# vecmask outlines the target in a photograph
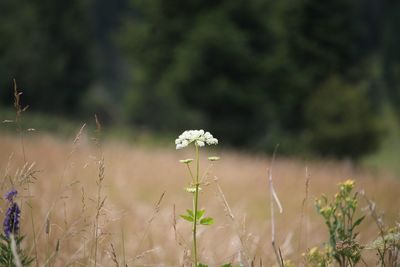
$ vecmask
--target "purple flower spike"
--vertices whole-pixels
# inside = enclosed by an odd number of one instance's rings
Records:
[[[4,198],[5,196],[5,200],[6,199],[11,203],[13,203],[13,200],[14,198],[17,194],[18,193],[17,190],[13,189],[11,190],[5,194]]]
[[[10,234],[17,234],[19,230],[20,218],[20,213],[21,213],[20,209],[18,205],[14,200],[17,194],[17,190],[13,189],[10,190],[10,191],[6,193],[4,197],[8,200],[10,204],[6,212],[3,224],[4,233],[7,238],[9,238]]]
[[[20,209],[17,203],[13,202],[7,210],[4,220],[3,224],[4,230],[4,234],[5,234],[8,239],[10,235],[11,234],[17,234],[19,230],[20,218]]]

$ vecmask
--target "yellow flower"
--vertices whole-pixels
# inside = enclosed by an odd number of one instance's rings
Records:
[[[318,247],[315,247],[311,248],[308,254],[311,256],[317,253],[318,253],[319,249]]]
[[[353,187],[355,183],[355,181],[350,179],[349,179],[344,182],[343,183],[344,186],[349,187]]]
[[[332,212],[332,208],[330,206],[326,206],[320,209],[320,213],[325,217],[329,217],[330,216]]]
[[[347,180],[341,183],[339,183],[340,189],[341,191],[350,192],[353,188],[355,184],[355,181],[350,179]]]

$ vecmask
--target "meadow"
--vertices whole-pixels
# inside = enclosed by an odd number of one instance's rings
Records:
[[[21,134],[0,133],[1,150],[0,154],[1,190],[3,195],[12,188],[18,189],[17,203],[21,206],[21,231],[25,236],[21,246],[34,259],[31,266],[191,266],[191,226],[178,215],[191,208],[191,194],[185,191],[188,181],[187,168],[178,160],[193,157],[193,149],[175,150],[174,140],[167,146],[146,146],[111,138],[100,141],[100,136],[84,127],[76,130],[78,135],[63,139],[34,130]],[[209,266],[219,266],[229,262],[236,266],[246,266],[250,261],[255,266],[277,266],[271,242],[271,222],[270,201],[267,169],[271,170],[275,189],[283,207],[283,213],[275,213],[275,238],[284,259],[293,261],[297,266],[305,265],[302,253],[327,241],[328,233],[322,217],[317,214],[314,204],[315,198],[325,194],[330,198],[338,189],[337,184],[349,178],[355,179],[357,191],[364,190],[369,198],[376,203],[378,212],[384,212],[383,219],[387,226],[395,226],[399,213],[397,203],[400,181],[391,174],[360,168],[348,162],[324,161],[306,161],[277,157],[273,164],[269,157],[221,150],[216,147],[200,151],[201,172],[206,170],[208,155],[222,157],[207,172],[205,185],[200,193],[200,208],[205,208],[215,221],[214,225],[198,227],[199,260]],[[357,239],[362,244],[367,244],[379,237],[379,230],[374,220],[369,214],[367,202],[359,195],[359,208],[356,214],[367,215],[360,227]],[[375,251],[364,249],[362,254],[364,265],[374,266],[378,263]],[[3,200],[2,213],[8,208]]]
[[[400,267],[400,225],[399,220],[400,154],[400,41],[398,27],[400,23],[400,1],[342,0],[328,1],[196,1],[87,0],[65,1],[0,1],[0,267],[146,267],[342,267],[365,266]]]

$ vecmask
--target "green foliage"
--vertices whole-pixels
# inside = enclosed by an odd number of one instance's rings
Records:
[[[210,217],[208,217],[200,219],[200,222],[198,222],[202,225],[212,225],[214,223],[214,219]]]
[[[196,215],[197,224],[204,225],[210,225],[214,223],[214,222],[213,218],[209,217],[203,217],[205,213],[205,209],[197,211],[197,217]],[[193,222],[195,217],[193,211],[188,209],[187,211],[187,215],[181,215],[179,216],[187,221],[192,222]]]
[[[250,138],[242,138],[249,133],[258,133],[261,138],[266,132],[266,127],[270,128],[270,121],[279,121],[279,113],[275,110],[283,93],[288,94],[287,90],[276,90],[278,80],[269,81],[268,77],[283,72],[283,66],[268,66],[268,60],[273,65],[280,61],[281,53],[272,53],[276,46],[268,17],[270,4],[254,1],[217,2],[175,1],[166,5],[161,1],[155,1],[151,3],[135,1],[136,6],[142,16],[133,18],[126,26],[123,41],[134,63],[134,74],[136,89],[131,91],[127,99],[128,112],[133,122],[150,126],[159,129],[171,129],[200,126],[210,128],[219,135],[226,136],[229,143],[236,145],[254,145],[255,141]],[[179,4],[179,10],[170,9]]]
[[[357,197],[358,193],[352,193],[354,186],[354,180],[348,180],[339,184],[339,192],[335,195],[333,200],[329,202],[327,197],[323,196],[319,199],[317,199],[315,204],[318,212],[324,219],[329,231],[329,248],[331,256],[333,257],[340,266],[345,267],[349,265],[353,266],[359,262],[361,258],[361,253],[362,247],[356,240],[358,233],[355,231],[356,227],[360,225],[364,218],[364,216],[354,219],[358,204]]]
[[[306,264],[306,266],[323,267],[333,267],[332,258],[332,250],[330,246],[324,246],[326,247],[322,250],[317,247],[311,248],[308,252],[303,254]]]
[[[188,209],[187,212],[188,215],[181,215],[179,216],[187,221],[192,222],[194,221],[194,216],[193,211]]]
[[[356,68],[360,71],[364,68],[358,64],[365,58],[367,52],[370,52],[371,44],[366,44],[365,41],[371,33],[363,29],[365,23],[364,18],[366,12],[363,8],[369,4],[362,0],[349,1],[343,0],[337,0],[326,3],[316,0],[305,0],[295,4],[293,8],[288,10],[288,16],[285,20],[288,27],[289,35],[290,53],[303,68],[299,70],[312,83],[324,81],[332,74],[342,75],[347,78],[352,72],[351,69]]]
[[[331,78],[321,86],[321,89],[311,96],[308,100],[305,114],[309,130],[309,141],[312,149],[322,155],[335,155],[341,157],[349,157],[356,160],[365,154],[373,151],[378,148],[381,133],[381,129],[368,101],[367,97],[359,87],[349,84],[337,78]]]
[[[332,1],[328,4],[313,0],[296,2],[288,1],[198,1],[194,0],[184,1],[175,0],[166,4],[162,0],[150,1],[131,0],[138,13],[135,17],[128,18],[120,35],[120,41],[133,63],[133,85],[126,98],[126,113],[132,123],[164,131],[187,127],[207,127],[218,135],[226,137],[225,144],[256,149],[271,152],[278,142],[282,153],[302,153],[311,151],[318,154],[340,156],[348,154],[353,158],[357,158],[376,149],[380,137],[373,124],[374,115],[367,105],[371,101],[358,84],[364,82],[369,83],[363,59],[371,52],[373,45],[365,44],[366,33],[362,24],[364,16],[363,0],[351,2],[343,0]],[[326,105],[330,107],[323,116],[351,111],[345,126],[332,136],[317,136],[326,119],[329,127],[336,123],[322,116],[317,119],[313,119],[317,109]],[[326,91],[331,92],[331,77],[337,77],[343,86],[334,85],[338,99],[326,98]],[[347,137],[343,134],[351,124],[355,125]],[[354,146],[348,146],[355,140],[359,142]],[[343,96],[345,107],[340,104]],[[326,147],[318,147],[328,141]],[[360,132],[360,125],[366,129]]]
[[[0,1],[0,22],[0,103],[9,104],[12,98],[12,90],[6,90],[12,87],[12,77],[16,79],[20,87],[23,88],[25,101],[39,110],[64,112],[68,110],[70,112],[77,111],[79,100],[93,78],[93,67],[90,62],[92,48],[90,18],[90,0],[75,0],[64,2],[47,0],[41,1],[22,0],[10,1]]]
[[[382,56],[383,65],[382,69],[383,73],[383,81],[387,90],[388,99],[393,105],[397,113],[397,118],[398,120],[400,117],[400,53],[398,48],[400,44],[400,37],[397,33],[397,30],[400,26],[400,18],[398,15],[400,11],[400,2],[394,1],[389,4],[385,5],[385,15],[382,24]]]
[[[0,234],[0,266],[17,267],[14,258],[12,251],[11,244],[11,240],[2,234]],[[20,237],[15,237],[15,241],[17,250],[16,251],[20,259],[22,266],[30,266],[31,262],[33,262],[34,259],[26,255],[24,251],[20,248],[21,242],[23,241],[24,237],[22,236]]]
[[[269,152],[279,143],[281,153],[312,153],[342,157],[346,154],[355,159],[375,150],[381,137],[373,122],[383,99],[387,96],[397,110],[400,105],[400,61],[398,29],[400,5],[396,1],[382,2],[363,0],[336,0],[326,3],[316,0],[290,1],[262,1],[258,0],[218,1],[181,0],[163,1],[126,0],[118,1],[90,0],[75,0],[64,2],[45,0],[4,0],[0,4],[0,104],[10,103],[11,96],[10,86],[12,78],[16,78],[25,93],[26,99],[35,109],[63,113],[97,113],[107,122],[125,122],[163,132],[169,132],[184,128],[208,128],[217,134],[226,137],[225,144]],[[127,67],[112,41],[117,38],[132,66]],[[330,116],[342,116],[349,113],[342,128],[330,120]],[[335,128],[333,134],[325,135],[324,121],[328,121],[328,128]],[[370,76],[370,68],[375,68],[377,74]],[[319,108],[324,109],[318,119],[312,117],[319,114]],[[360,131],[360,125],[365,125],[365,131]],[[344,134],[349,127],[350,134]],[[374,109],[369,106],[373,101]]]
[[[77,129],[81,126],[81,121],[76,121],[65,118],[61,118],[53,114],[35,113],[29,112],[24,114],[23,118],[21,118],[19,122],[22,129],[34,129],[42,133],[47,132],[58,135],[60,137],[69,137],[75,134]],[[4,109],[0,108],[0,119],[8,121],[15,121],[15,110],[8,109]],[[0,131],[8,131],[11,133],[15,132],[15,127],[14,123],[8,122],[10,123],[3,123],[0,127]],[[35,134],[35,131],[32,130],[31,134]]]

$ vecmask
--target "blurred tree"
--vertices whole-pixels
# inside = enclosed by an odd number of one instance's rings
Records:
[[[397,1],[385,0],[384,13],[384,24],[382,38],[382,50],[383,72],[383,79],[385,83],[389,99],[397,113],[397,114],[400,119],[400,52],[399,48],[400,44],[400,35],[398,30],[400,26],[400,18],[399,14],[400,10],[400,2]]]
[[[5,103],[12,103],[12,78],[16,78],[19,85],[25,94],[24,100],[36,109],[66,113],[76,112],[79,99],[88,86],[93,77],[92,65],[90,61],[92,52],[90,10],[90,0],[57,1],[49,0],[5,0],[0,2],[0,85],[2,89],[0,93],[0,102]]]
[[[259,144],[258,137],[265,137],[270,128],[281,128],[281,117],[289,118],[297,106],[298,94],[294,89],[296,81],[284,78],[292,72],[286,53],[282,46],[277,28],[279,21],[272,21],[272,4],[264,1],[237,1],[233,2],[215,1],[195,1],[153,1],[152,3],[135,1],[136,7],[141,12],[129,20],[123,33],[123,42],[134,63],[135,88],[130,91],[127,100],[127,114],[135,124],[142,124],[159,129],[171,129],[193,127],[205,127],[212,130],[217,135],[224,136],[229,143],[238,146]]]
[[[346,103],[350,99],[356,103],[370,101],[357,85],[366,77],[365,59],[375,47],[369,40],[362,23],[365,16],[364,0],[353,1],[339,0],[323,3],[317,0],[289,1],[267,1],[255,0],[221,1],[175,0],[166,2],[161,0],[149,1],[132,0],[137,13],[129,17],[121,34],[121,42],[133,62],[133,73],[134,85],[126,97],[127,115],[133,123],[161,130],[174,130],[178,128],[203,127],[212,130],[216,136],[223,136],[227,143],[237,146],[256,147],[271,150],[279,140],[284,141],[283,152],[305,150],[310,136],[306,126],[312,125],[313,136],[323,124],[323,116],[331,116],[330,112],[322,113],[318,120],[311,119],[310,110],[326,103],[318,100],[319,91],[325,92],[329,78],[335,75],[345,86],[333,86]],[[357,151],[350,155],[356,157],[371,150],[378,139],[378,132],[372,122],[362,125],[374,141],[368,149]],[[325,154],[330,153],[342,156],[342,150],[320,149],[313,150]],[[326,135],[321,138],[338,146],[337,137]],[[339,105],[332,105],[333,113],[344,109]],[[373,113],[366,107],[364,116],[373,118]],[[363,133],[358,129],[351,133],[363,139]],[[359,120],[358,114],[352,114],[349,119]],[[330,102],[322,93],[321,100]]]
[[[119,0],[115,1],[103,0],[90,0],[93,2],[91,10],[93,18],[93,41],[95,48],[94,56],[90,63],[95,67],[96,81],[92,83],[88,91],[82,96],[80,106],[84,115],[91,116],[96,113],[101,118],[103,123],[119,123],[124,121],[121,115],[123,109],[121,104],[121,100],[124,96],[123,89],[128,78],[124,58],[115,41],[117,29],[119,28],[122,21],[121,17],[128,5],[127,0]]]
[[[357,159],[363,155],[371,152],[378,148],[381,133],[380,128],[377,124],[375,111],[371,107],[371,102],[380,100],[367,97],[379,95],[371,90],[381,90],[370,85],[374,82],[370,74],[373,62],[369,58],[373,56],[379,44],[377,40],[377,32],[379,27],[370,29],[365,27],[373,17],[379,17],[369,7],[374,4],[370,1],[360,0],[355,1],[337,0],[326,3],[316,0],[304,0],[288,12],[287,20],[288,36],[291,57],[296,63],[300,75],[305,78],[303,84],[308,90],[307,100],[303,102],[304,118],[303,125],[306,138],[305,139],[313,151],[323,155],[333,155]]]
[[[305,114],[308,122],[307,129],[310,144],[313,149],[323,155],[335,155],[339,157],[345,157],[357,160],[363,155],[375,150],[378,146],[379,142],[378,138],[381,132],[381,128],[376,117],[373,113],[366,95],[360,86],[345,83],[336,77],[332,77],[323,84],[320,89],[309,98]]]
[[[337,0],[326,3],[316,0],[301,0],[294,8],[290,9],[287,16],[288,34],[291,56],[296,57],[296,62],[304,73],[306,77],[310,78],[312,83],[318,83],[323,81],[333,73],[340,75],[348,75],[353,73],[349,69],[359,64],[364,58],[369,51],[364,44],[368,35],[364,28],[360,6],[366,1],[362,0],[349,1],[345,0]]]
[[[346,153],[355,159],[373,149],[378,142],[379,133],[374,122],[374,114],[378,109],[371,109],[371,101],[378,102],[380,84],[380,47],[383,52],[384,80],[393,102],[400,103],[400,83],[397,75],[400,61],[396,49],[398,42],[395,31],[398,20],[396,11],[400,8],[394,1],[385,0],[383,4],[374,0],[335,0],[327,3],[316,0],[283,1],[247,0],[228,1],[214,0],[173,0],[167,1],[123,0],[112,2],[104,0],[74,0],[63,2],[48,0],[0,0],[0,87],[0,100],[3,104],[12,102],[11,80],[15,77],[25,94],[24,100],[38,109],[66,113],[76,112],[99,113],[109,121],[119,119],[119,110],[124,110],[126,117],[132,124],[159,130],[176,132],[188,128],[206,128],[218,136],[223,136],[226,143],[238,147],[249,147],[270,151],[281,142],[281,152],[305,152],[309,149],[318,153],[342,156]],[[124,25],[118,34],[118,39],[132,63],[131,76],[126,76],[124,60],[114,46],[113,37],[122,20]],[[348,140],[368,140],[371,146],[349,150]],[[125,93],[122,89],[128,78],[132,80]],[[353,100],[355,108],[343,109],[342,105],[348,105]],[[329,134],[323,131],[324,127],[335,129]],[[337,125],[331,118],[342,117]],[[363,110],[363,116],[356,111]],[[382,44],[378,41],[384,36]]]

